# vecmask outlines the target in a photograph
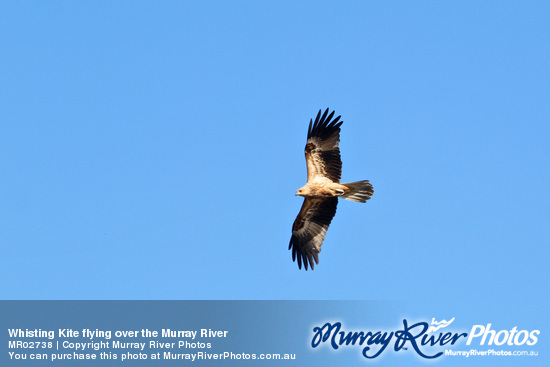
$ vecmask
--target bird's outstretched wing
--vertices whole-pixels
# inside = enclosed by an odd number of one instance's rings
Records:
[[[328,114],[329,110],[328,107],[322,116],[320,109],[314,122],[310,121],[305,149],[308,177],[308,182],[313,181],[320,176],[327,178],[334,182],[340,182],[342,165],[339,148],[340,132],[340,127],[344,121],[339,122],[341,115],[332,120],[335,112]]]
[[[325,238],[326,232],[336,212],[338,197],[330,198],[305,198],[303,205],[293,225],[292,234],[289,245],[289,250],[292,249],[293,262],[297,260],[300,270],[303,262],[306,271],[309,265],[313,271],[315,264],[319,263],[318,255],[321,251],[321,246]]]

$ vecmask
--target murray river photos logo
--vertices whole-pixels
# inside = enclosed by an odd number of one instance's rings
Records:
[[[362,356],[368,359],[373,359],[380,356],[387,348],[392,346],[395,352],[403,350],[412,350],[422,357],[428,359],[440,358],[443,354],[470,353],[472,352],[456,352],[442,351],[441,348],[447,348],[464,343],[468,346],[532,346],[538,342],[539,330],[520,330],[515,326],[509,330],[492,330],[492,324],[480,325],[473,325],[469,333],[449,331],[447,327],[452,324],[455,318],[448,320],[437,321],[433,318],[431,324],[421,321],[413,324],[404,319],[402,329],[391,331],[346,331],[343,327],[341,322],[326,322],[323,326],[314,326],[311,344],[312,348],[316,348],[324,344],[329,346],[336,350],[345,347],[351,347],[360,348]]]

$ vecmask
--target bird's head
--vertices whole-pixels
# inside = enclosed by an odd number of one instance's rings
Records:
[[[296,191],[295,196],[301,196],[305,197],[306,195],[305,189],[303,188],[301,188]]]

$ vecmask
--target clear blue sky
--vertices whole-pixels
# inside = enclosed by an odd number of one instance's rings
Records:
[[[495,309],[504,318],[541,317],[547,295],[550,230],[550,103],[550,5],[546,2],[328,2],[324,1],[150,2],[21,2],[13,1],[0,4],[0,184],[1,298],[6,299],[368,299],[422,301],[433,308],[447,303],[472,312]],[[287,248],[293,222],[303,201],[293,193],[306,182],[306,170],[303,152],[309,119],[328,106],[342,116],[341,149],[344,181],[370,179],[376,194],[366,205],[341,201],[314,272],[299,271]]]

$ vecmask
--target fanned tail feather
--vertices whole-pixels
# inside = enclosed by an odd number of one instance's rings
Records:
[[[370,184],[368,180],[359,181],[348,183],[341,183],[346,186],[351,190],[349,192],[341,196],[343,198],[351,201],[364,203],[368,200],[373,196],[374,192],[373,186]]]

